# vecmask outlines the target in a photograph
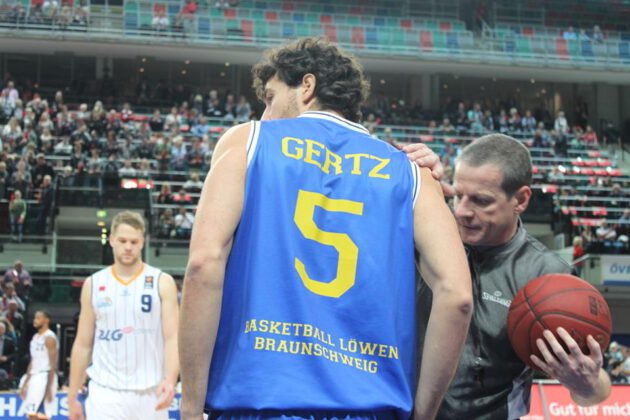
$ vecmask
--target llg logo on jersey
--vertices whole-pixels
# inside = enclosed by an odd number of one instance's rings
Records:
[[[100,298],[97,300],[96,307],[100,309],[102,308],[111,307],[113,304],[113,302],[111,298],[107,296],[103,298]]]
[[[99,330],[97,339],[104,341],[112,341],[116,342],[121,340],[124,335],[130,334],[134,332],[134,328],[132,326],[128,326],[121,329],[109,330]]]
[[[146,276],[145,278],[144,289],[153,289],[154,285],[154,281],[153,283],[154,277],[152,276]]]

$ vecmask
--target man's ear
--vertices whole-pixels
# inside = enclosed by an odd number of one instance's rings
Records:
[[[523,186],[513,195],[516,200],[515,213],[521,214],[527,209],[532,193],[532,189],[528,186]]]
[[[308,106],[312,101],[316,100],[315,92],[317,84],[316,76],[311,73],[308,73],[303,76],[302,83],[300,88],[301,94],[301,100],[303,104]]]

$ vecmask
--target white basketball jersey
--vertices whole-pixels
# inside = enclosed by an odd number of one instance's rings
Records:
[[[30,347],[31,367],[30,374],[34,374],[43,372],[47,372],[51,370],[49,355],[46,346],[46,340],[50,337],[56,340],[56,335],[50,330],[48,330],[43,334],[36,333],[33,337],[30,343]]]
[[[96,319],[96,324],[92,362],[87,371],[90,378],[101,386],[117,390],[144,390],[157,386],[164,379],[164,343],[161,319],[161,301],[159,291],[160,270],[145,264],[140,272],[126,283],[116,275],[113,265],[92,275],[92,303]]]

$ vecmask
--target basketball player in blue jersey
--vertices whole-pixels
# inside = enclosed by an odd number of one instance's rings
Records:
[[[142,262],[141,256],[144,240],[145,227],[143,218],[138,213],[123,211],[113,218],[109,240],[114,256],[114,264],[95,273],[84,282],[81,297],[81,309],[78,330],[71,354],[70,384],[68,393],[69,415],[71,420],[83,419],[83,409],[78,400],[78,391],[84,382],[86,374],[90,379],[88,395],[85,405],[87,420],[167,420],[169,407],[173,398],[179,371],[177,355],[177,333],[178,311],[176,286],[171,276]]]
[[[454,220],[445,203],[440,188],[428,172],[411,164],[403,153],[373,137],[357,123],[359,107],[368,94],[368,85],[356,60],[323,40],[308,38],[271,51],[254,69],[255,86],[266,105],[264,120],[231,128],[218,143],[199,203],[185,280],[179,336],[180,362],[182,369],[182,419],[200,420],[205,409],[214,418],[406,418],[429,419],[434,417],[456,367],[472,312],[471,284],[465,255]],[[415,311],[414,250],[420,251],[422,275],[428,278],[436,298],[423,352],[424,369],[417,385],[415,370]]]

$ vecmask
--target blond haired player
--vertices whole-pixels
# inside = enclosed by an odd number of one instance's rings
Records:
[[[50,323],[50,316],[47,312],[39,310],[35,313],[33,325],[37,330],[30,343],[30,354],[31,360],[22,384],[20,388],[20,396],[24,401],[25,410],[28,418],[48,418],[52,415],[55,403],[54,396],[57,389],[57,378],[56,374],[57,360],[57,342],[56,335],[49,329]]]
[[[178,377],[177,340],[178,311],[176,286],[171,276],[144,263],[141,258],[145,229],[143,218],[137,213],[125,211],[115,216],[112,222],[109,242],[113,250],[114,264],[95,273],[87,279],[82,289],[79,325],[71,356],[70,385],[68,400],[71,420],[84,419],[83,410],[77,396],[87,374],[91,380],[85,407],[88,420],[110,419],[115,420],[168,420],[168,408],[174,396],[174,388]]]

